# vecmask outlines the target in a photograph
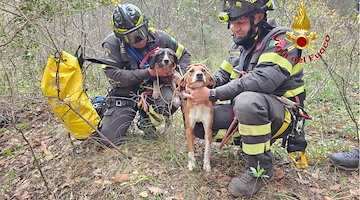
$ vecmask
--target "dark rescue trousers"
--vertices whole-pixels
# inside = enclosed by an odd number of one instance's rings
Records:
[[[124,138],[127,134],[127,132],[133,121],[135,117],[138,110],[137,104],[138,102],[128,100],[127,99],[128,103],[111,103],[111,105],[107,105],[107,109],[104,114],[102,121],[102,125],[100,131],[104,136],[116,145],[120,145],[124,142]],[[170,87],[164,86],[160,90],[161,94],[160,98],[155,100],[148,96],[147,101],[148,105],[153,107],[156,113],[159,113],[165,116],[169,116],[169,113],[174,113],[178,108],[169,108],[173,93]],[[107,146],[110,146],[103,139],[96,135],[96,139],[101,143]],[[121,100],[121,97],[117,97],[113,98],[109,97],[109,99],[117,100]]]

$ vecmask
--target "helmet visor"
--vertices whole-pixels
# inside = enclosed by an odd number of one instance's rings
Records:
[[[147,37],[147,32],[148,30],[145,24],[145,23],[142,24],[127,31],[118,34],[123,41],[124,42],[129,44],[133,44],[139,42]]]

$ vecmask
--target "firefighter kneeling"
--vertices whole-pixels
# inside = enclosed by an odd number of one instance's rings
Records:
[[[138,66],[145,61],[146,56],[158,47],[163,48],[169,48],[176,52],[178,59],[178,64],[184,73],[186,68],[191,62],[190,55],[186,48],[165,32],[149,26],[147,18],[142,13],[138,7],[132,4],[118,4],[114,10],[111,21],[113,32],[106,37],[102,45],[104,49],[105,59],[114,62],[116,66],[103,65],[103,70],[105,74],[109,79],[111,86],[106,99],[106,110],[102,119],[102,126],[99,131],[109,140],[116,145],[122,144],[130,126],[138,112],[140,116],[138,124],[138,128],[142,129],[146,135],[155,138],[156,127],[163,119],[175,112],[178,108],[174,106],[170,107],[173,94],[172,89],[168,86],[164,86],[160,88],[161,98],[153,99],[149,97],[144,100],[139,101],[139,96],[143,96],[147,94],[147,90],[151,89],[156,76],[168,76],[168,72],[163,67],[156,70],[149,67],[151,60],[147,61],[144,66]],[[99,137],[100,142],[106,145],[110,144]],[[149,109],[142,109],[147,106]]]

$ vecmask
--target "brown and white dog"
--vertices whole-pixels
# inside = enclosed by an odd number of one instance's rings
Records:
[[[161,77],[157,77],[153,82],[153,92],[152,97],[157,100],[160,96],[160,85],[163,84],[169,84],[173,92],[174,90],[174,93],[176,89],[181,77],[180,73],[177,70],[178,64],[177,66],[178,59],[175,53],[172,49],[168,48],[160,48],[156,51],[155,55],[154,59],[153,59],[155,63],[151,65],[149,65],[155,68],[164,68],[168,70],[169,71],[168,76]],[[173,101],[173,105],[177,107],[180,106],[181,103],[179,95],[174,95]]]
[[[194,155],[194,141],[195,137],[193,131],[194,131],[194,127],[197,122],[202,122],[204,128],[205,134],[204,138],[205,140],[205,149],[203,163],[203,168],[206,172],[211,171],[210,158],[212,136],[213,114],[213,104],[210,100],[198,105],[194,105],[190,100],[186,100],[183,107],[184,111],[185,124],[186,128],[186,136],[188,147],[188,169],[192,171],[196,165],[196,161]],[[207,87],[211,88],[215,86],[215,82],[206,66],[201,64],[193,64],[188,67],[186,72],[184,76],[180,81],[179,86],[181,91],[190,88]]]

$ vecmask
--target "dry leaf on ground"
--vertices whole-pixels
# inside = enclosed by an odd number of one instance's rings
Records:
[[[144,198],[147,198],[148,196],[148,192],[146,191],[144,191],[139,194],[139,195]]]
[[[275,168],[275,176],[277,179],[281,179],[285,177],[285,173],[286,174],[284,170],[277,168]]]
[[[165,193],[166,193],[166,191],[158,187],[153,187],[151,186],[148,188],[151,193],[155,196],[161,195]]]
[[[305,185],[311,183],[307,180],[302,179],[298,178],[295,178],[296,181],[300,184],[304,184]]]
[[[324,190],[319,188],[315,188],[311,187],[310,190],[311,191],[318,194],[322,194]]]
[[[231,179],[232,178],[228,176],[224,176],[220,178],[216,181],[220,184],[225,185],[229,184],[229,183]]]
[[[330,190],[335,191],[339,190],[340,188],[340,184],[335,184],[337,185],[333,185],[329,187]]]
[[[115,177],[112,177],[111,180],[113,180],[116,184],[120,184],[124,182],[126,182],[132,180],[132,177],[128,174],[122,174]]]

